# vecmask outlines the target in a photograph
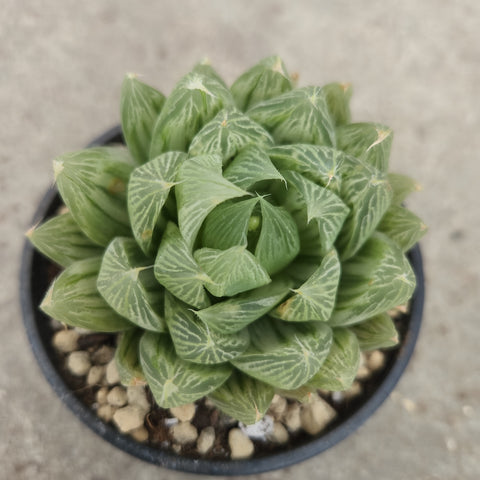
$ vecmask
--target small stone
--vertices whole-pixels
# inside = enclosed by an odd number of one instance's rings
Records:
[[[362,351],[362,353],[360,357],[360,361],[358,371],[357,369],[356,379],[360,380],[364,380],[368,378],[371,374],[370,370],[367,365],[367,361],[366,356]]]
[[[63,329],[65,330],[60,330],[55,333],[52,340],[53,346],[59,351],[63,353],[69,353],[75,351],[78,347],[78,342],[79,334],[75,330],[71,329]]]
[[[111,421],[113,417],[116,410],[116,408],[110,404],[106,403],[107,404],[103,404],[98,407],[97,412],[98,417],[107,422]]]
[[[200,434],[197,441],[197,450],[200,454],[205,455],[213,447],[215,440],[215,431],[214,427],[210,426],[203,429]]]
[[[136,405],[147,413],[152,408],[147,398],[145,387],[141,386],[128,386],[127,389],[127,400],[130,405]]]
[[[185,444],[194,442],[197,440],[198,434],[197,429],[189,422],[180,422],[170,427],[170,432],[174,441],[180,444]]]
[[[301,427],[301,418],[300,414],[301,410],[299,405],[296,402],[288,406],[284,416],[283,422],[290,432],[294,432],[298,431]]]
[[[283,416],[287,408],[287,400],[283,397],[277,394],[275,394],[269,408],[268,413],[276,420],[280,420]]]
[[[283,424],[279,422],[275,422],[273,426],[273,431],[268,435],[268,439],[273,442],[279,444],[283,444],[287,443],[289,439],[289,435],[287,430],[283,425]]]
[[[127,395],[126,391],[123,387],[119,386],[116,386],[108,393],[107,398],[108,403],[116,407],[123,407],[127,402]]]
[[[255,423],[249,425],[239,424],[240,429],[251,439],[256,439],[265,441],[269,435],[273,432],[274,425],[274,421],[273,417],[269,415],[265,415],[265,416]]]
[[[101,365],[104,365],[110,362],[114,356],[115,351],[113,348],[106,345],[102,345],[99,349],[92,353],[91,357],[93,363]]]
[[[91,386],[101,384],[103,378],[105,373],[105,367],[100,365],[95,365],[90,368],[90,369],[88,373],[86,381],[87,385]]]
[[[351,399],[356,397],[362,393],[362,386],[360,382],[356,381],[354,381],[350,388],[343,392],[342,392],[344,396],[345,399]]]
[[[80,351],[75,351],[70,353],[67,360],[67,367],[70,372],[74,375],[79,376],[83,376],[87,374],[91,366],[88,352]]]
[[[192,420],[195,414],[196,407],[193,403],[189,403],[181,406],[175,407],[170,408],[170,413],[177,418],[180,422],[187,422]]]
[[[182,446],[179,444],[174,444],[172,445],[172,449],[176,454],[180,454],[182,449]]]
[[[231,453],[231,458],[235,460],[236,459],[243,459],[248,458],[253,455],[254,451],[254,445],[250,438],[245,434],[238,428],[234,428],[229,431],[228,437],[228,441]]]
[[[303,405],[301,409],[301,424],[303,429],[308,433],[312,435],[316,435],[325,428],[336,415],[336,411],[325,401],[318,396],[312,403]]]
[[[109,385],[113,385],[120,382],[120,379],[115,359],[114,358],[107,364],[106,369],[106,380]]]
[[[107,387],[103,387],[99,389],[96,394],[96,400],[100,405],[108,403],[107,398],[108,393],[109,391]]]
[[[385,363],[385,357],[384,353],[378,350],[375,350],[370,353],[367,357],[367,366],[371,371],[375,371],[379,370],[384,367]]]
[[[128,405],[115,411],[113,418],[114,422],[122,433],[128,433],[144,425],[144,412],[138,406],[132,405]]]
[[[148,441],[149,435],[148,430],[143,426],[140,427],[133,430],[129,433],[136,441],[140,443],[144,443]]]

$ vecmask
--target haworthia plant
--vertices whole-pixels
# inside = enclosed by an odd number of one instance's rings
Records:
[[[296,88],[282,60],[273,55],[242,74],[229,88],[211,66],[203,62],[182,78],[168,97],[129,74],[123,82],[121,98],[121,120],[126,146],[97,147],[60,156],[54,160],[55,178],[66,208],[27,233],[36,248],[65,270],[54,280],[40,307],[49,315],[66,324],[120,335],[115,358],[124,385],[147,383],[158,405],[169,409],[207,396],[219,409],[247,424],[256,422],[266,413],[275,393],[303,400],[313,389],[342,390],[349,388],[358,368],[360,351],[395,346],[399,338],[388,310],[410,301],[416,280],[405,253],[425,234],[426,227],[403,203],[408,194],[419,188],[409,177],[388,172],[388,161],[393,135],[388,127],[375,123],[350,123],[350,85],[333,82],[323,87]]]

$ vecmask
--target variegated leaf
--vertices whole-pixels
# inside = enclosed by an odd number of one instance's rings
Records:
[[[249,145],[240,151],[238,154],[226,168],[223,174],[225,178],[244,190],[250,189],[259,182],[271,180],[284,180],[282,176],[275,167],[268,156],[265,150],[255,145]]]
[[[143,329],[138,328],[125,331],[120,337],[115,353],[115,360],[121,383],[125,386],[145,385],[146,381],[140,364],[139,351],[139,343],[144,331]]]
[[[258,422],[262,419],[271,403],[274,395],[274,389],[270,386],[238,371],[235,371],[226,382],[208,396],[209,400],[218,408],[226,414],[248,425]]]
[[[342,264],[342,271],[335,309],[329,323],[334,326],[355,324],[407,302],[412,295],[416,284],[415,275],[407,259],[397,244],[382,233],[376,232],[372,236],[355,256]]]
[[[315,219],[318,230],[319,240],[321,248],[317,254],[324,254],[330,250],[349,212],[349,209],[338,196],[329,190],[318,185],[297,172],[291,171],[285,171],[281,173],[288,183],[288,184],[294,186],[300,194],[307,214],[307,224]]]
[[[305,87],[290,91],[271,99],[258,103],[247,111],[248,116],[268,130],[277,143],[309,143],[319,145],[335,146],[335,131],[334,124],[329,111],[326,92],[319,87]]]
[[[255,256],[269,274],[277,273],[285,267],[296,257],[300,250],[300,241],[297,227],[291,215],[283,208],[272,205],[266,200],[260,197],[260,202],[262,217],[262,225],[260,235],[255,250]]]
[[[67,212],[60,215],[53,217],[39,226],[31,228],[26,234],[30,241],[36,249],[62,267],[66,267],[78,260],[98,256],[102,254],[104,249],[86,237],[74,220],[71,213]]]
[[[234,108],[230,107],[221,111],[197,133],[190,144],[189,153],[190,156],[196,156],[206,154],[218,154],[222,156],[224,165],[243,148],[251,144],[268,147],[273,145],[273,140],[268,132],[258,124],[253,121],[247,116]]]
[[[210,282],[209,278],[202,270],[194,259],[178,228],[173,222],[169,222],[163,235],[155,262],[154,270],[154,274],[158,282],[179,299],[192,306],[198,308],[202,308],[207,307],[210,303],[208,296],[203,286],[204,282]]]
[[[61,196],[72,215],[75,221],[86,236],[99,245],[107,246],[112,239],[117,236],[130,236],[131,232],[126,203],[126,188],[130,174],[134,165],[125,147],[97,147],[59,156],[54,161],[54,169],[57,185]]]
[[[289,298],[275,309],[274,314],[283,320],[295,322],[316,321],[321,321],[325,322],[329,320],[334,307],[340,274],[341,267],[336,250],[332,249],[323,259],[320,265],[309,279],[298,288],[293,290],[294,295]]]
[[[340,232],[336,246],[343,262],[352,257],[372,234],[391,204],[392,190],[384,174],[367,164],[350,156],[343,162],[341,167],[342,181],[341,197],[350,209],[349,213]]]
[[[360,361],[360,349],[358,341],[354,333],[345,328],[335,328],[333,331],[333,341],[330,352],[328,356],[320,369],[308,382],[306,386],[315,389],[322,389],[332,391],[343,391],[348,389],[352,384],[357,373]]]
[[[168,334],[145,332],[140,341],[140,361],[148,384],[157,404],[163,408],[167,408],[184,405],[199,399],[220,387],[228,378],[232,372],[232,367],[228,364],[217,365],[214,369],[208,365],[201,365],[185,361],[176,355],[174,347]]]
[[[165,330],[165,321],[162,315],[164,292],[155,280],[151,260],[145,256],[132,238],[117,237],[109,245],[104,255],[97,282],[97,288],[101,295],[114,310],[138,326],[145,329],[160,332]]]
[[[398,334],[392,319],[387,313],[382,313],[351,327],[351,329],[356,336],[361,350],[363,351],[380,349],[381,348],[388,348],[397,345],[399,341]]]
[[[207,308],[195,312],[197,316],[205,322],[211,329],[221,333],[234,333],[239,331],[254,321],[261,317],[278,304],[289,293],[292,283],[285,278],[275,278],[271,283],[267,285],[236,296],[235,297],[215,304]]]
[[[133,328],[133,324],[116,313],[99,294],[96,286],[97,278],[101,263],[101,257],[94,257],[77,261],[68,266],[52,283],[43,300],[40,307],[46,314],[61,322],[74,327],[78,327],[101,332],[116,332]]]
[[[215,80],[228,90],[228,87],[224,81],[218,73],[212,66],[207,56],[203,60],[196,64],[192,70],[193,73],[196,73],[211,79]]]
[[[206,216],[218,205],[226,200],[250,194],[227,180],[222,175],[222,158],[217,155],[203,155],[189,159],[180,166],[177,177],[178,184],[175,189],[178,209],[179,228],[188,246],[192,248],[199,230]]]
[[[421,186],[415,181],[411,178],[405,175],[394,173],[388,173],[387,177],[388,181],[392,188],[393,192],[392,205],[400,205],[410,193],[421,190]]]
[[[251,376],[280,389],[293,390],[298,388],[310,379],[320,368],[328,354],[332,339],[331,329],[324,323],[314,322],[293,324],[271,319],[265,318],[258,320],[249,326],[251,345],[247,351],[232,361],[238,369]]]
[[[150,152],[150,160],[167,151],[188,151],[189,145],[196,133],[221,110],[225,107],[234,105],[234,101],[230,92],[223,82],[202,67],[195,70],[182,78],[168,97],[154,127]]]
[[[157,233],[159,223],[162,218],[162,209],[175,182],[179,165],[187,158],[186,154],[179,152],[169,152],[159,156],[134,170],[131,175],[128,186],[128,210],[135,239],[146,254],[154,254],[158,243]]]
[[[393,132],[390,128],[380,124],[374,123],[354,123],[337,127],[336,131],[337,139],[337,148],[371,165],[382,172],[388,171],[388,163],[393,137]]]
[[[165,102],[165,96],[155,89],[138,80],[136,74],[127,74],[122,84],[120,106],[122,129],[125,140],[129,150],[136,161],[140,164],[147,162],[149,158],[149,154],[152,132],[154,125],[161,110]]]
[[[278,56],[271,56],[262,60],[256,65],[241,75],[231,86],[231,91],[237,106],[240,110],[244,111],[260,102],[277,96],[288,91],[292,90],[293,86],[292,82],[284,64]]]
[[[278,169],[285,170],[292,170],[301,174],[318,184],[324,186],[338,195],[340,192],[341,180],[340,170],[346,156],[342,151],[332,148],[323,146],[304,144],[294,144],[290,145],[282,145],[271,148],[268,153],[273,163]]]
[[[397,243],[404,252],[408,251],[412,247],[420,240],[427,231],[427,227],[419,217],[409,210],[399,205],[392,205],[387,211],[378,226],[378,231],[385,233],[389,237]]]
[[[301,254],[294,259],[284,271],[295,283],[295,285],[299,286],[306,282],[314,273],[318,268],[322,260],[322,256],[313,256],[305,255]]]
[[[202,234],[202,245],[206,247],[224,250],[234,246],[247,246],[247,236],[250,220],[254,208],[260,198],[256,197],[236,202],[224,202],[219,205],[206,217]]]
[[[225,250],[205,248],[194,251],[194,257],[198,264],[207,275],[211,282],[205,282],[205,287],[209,290],[211,294],[217,297],[230,296],[268,284],[271,280],[267,272],[254,256],[243,246],[235,246]]]
[[[250,342],[248,330],[244,329],[232,335],[225,332],[219,332],[211,329],[203,320],[199,318],[184,304],[167,292],[165,300],[165,311],[169,332],[175,346],[176,353],[185,360],[199,364],[217,364],[230,361],[245,351]]]
[[[331,115],[335,125],[336,126],[342,125],[350,123],[350,112],[349,103],[352,93],[351,85],[347,83],[331,83],[324,86],[323,89],[325,91],[327,99],[327,104]]]

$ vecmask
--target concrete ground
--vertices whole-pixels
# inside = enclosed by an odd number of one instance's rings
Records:
[[[411,198],[408,205],[428,223],[431,232],[421,242],[426,262],[427,296],[424,325],[414,358],[394,394],[358,432],[320,456],[293,467],[251,478],[266,479],[316,478],[321,479],[474,480],[480,476],[480,324],[480,220],[478,194],[480,175],[480,3],[476,0],[333,1],[315,0],[213,1],[43,0],[3,0],[0,11],[0,226],[0,264],[3,270],[0,291],[0,480],[56,480],[70,478],[82,480],[199,478],[168,471],[136,460],[105,443],[77,421],[54,394],[37,368],[23,329],[18,298],[18,273],[23,237],[38,202],[52,180],[51,161],[56,154],[84,146],[94,136],[119,121],[118,102],[121,81],[126,71],[143,73],[145,80],[168,94],[177,79],[197,61],[207,55],[228,82],[268,53],[280,53],[291,72],[300,72],[300,85],[323,84],[336,79],[354,83],[353,119],[382,122],[396,131],[390,169],[412,175],[424,185],[424,191]]]

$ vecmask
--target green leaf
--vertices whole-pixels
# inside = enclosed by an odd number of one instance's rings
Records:
[[[388,173],[387,177],[388,181],[392,188],[393,192],[392,205],[400,205],[410,193],[412,193],[421,190],[421,187],[416,181],[405,175],[393,173]]]
[[[175,189],[178,209],[179,228],[188,246],[192,248],[199,230],[205,218],[214,208],[225,200],[250,194],[227,180],[222,175],[222,158],[217,155],[203,155],[189,159],[180,166],[177,177],[178,184]]]
[[[346,157],[344,153],[333,148],[323,146],[303,144],[293,144],[273,147],[268,152],[272,161],[277,168],[283,170],[292,170],[301,174],[314,182],[327,188],[338,195],[341,187],[341,177],[340,173],[342,165]]]
[[[238,295],[234,298],[223,301],[201,310],[195,312],[197,316],[205,322],[212,330],[223,333],[234,333],[240,331],[249,324],[261,317],[278,304],[289,293],[292,283],[284,278],[276,278],[269,284],[242,294]]]
[[[115,360],[121,383],[125,386],[145,385],[146,381],[140,364],[139,351],[139,342],[145,330],[138,328],[136,329],[131,329],[121,334],[115,353]]]
[[[217,364],[230,361],[245,351],[250,342],[248,330],[244,329],[232,335],[225,332],[220,333],[212,329],[192,312],[186,305],[180,302],[167,292],[165,302],[165,311],[169,332],[175,346],[176,353],[185,360],[199,364]]]
[[[331,319],[329,323],[333,326],[339,326],[355,324],[395,307],[406,303],[411,297],[415,288],[416,282],[414,273],[407,259],[397,244],[383,234],[376,232],[364,245],[356,255],[342,264],[342,272],[337,297],[337,302]]]
[[[115,332],[133,328],[133,324],[118,315],[106,302],[100,295],[97,290],[96,284],[101,262],[101,256],[77,261],[69,266],[53,281],[42,302],[40,308],[48,315],[61,322],[74,327],[78,327],[100,332]]]
[[[250,377],[238,371],[234,371],[230,378],[222,385],[208,396],[212,403],[223,412],[247,425],[255,423],[262,419],[271,403],[274,395],[274,390],[271,386]]]
[[[202,61],[196,64],[192,70],[193,73],[196,73],[216,81],[227,89],[229,88],[221,77],[212,66],[209,59],[206,56]]]
[[[282,176],[275,167],[265,151],[260,147],[253,145],[249,145],[240,151],[238,154],[226,168],[223,174],[225,178],[244,190],[250,190],[257,182],[268,180],[284,180]]]
[[[66,267],[78,260],[98,256],[103,253],[103,248],[94,243],[87,237],[83,233],[74,220],[71,214],[68,212],[56,216],[48,220],[38,227],[34,227],[27,232],[27,236],[36,249],[49,258],[61,266]]]
[[[337,148],[371,165],[382,172],[387,172],[389,158],[393,137],[393,132],[390,128],[380,124],[374,123],[354,123],[337,127],[336,131],[337,139]]]
[[[260,198],[256,197],[234,203],[228,202],[221,203],[206,217],[202,235],[202,246],[207,247],[224,250],[234,246],[247,246],[247,236],[250,218],[253,210]]]
[[[267,131],[244,114],[232,107],[221,111],[197,133],[190,144],[189,153],[190,156],[196,156],[204,154],[218,154],[222,156],[224,165],[243,148],[250,144],[272,146],[273,140]]]
[[[154,127],[150,152],[150,159],[154,158],[166,151],[188,151],[189,144],[198,131],[221,110],[225,107],[234,105],[234,101],[230,92],[223,82],[219,81],[218,76],[212,74],[210,70],[205,72],[205,66],[201,66],[182,78],[167,99]]]
[[[270,99],[288,91],[292,90],[293,86],[291,79],[282,60],[277,56],[271,56],[262,60],[256,65],[241,75],[231,86],[231,91],[237,106],[240,110],[244,111],[260,102]]]
[[[157,226],[162,217],[162,211],[172,187],[176,185],[176,176],[179,165],[187,158],[186,154],[179,152],[168,152],[135,169],[131,174],[128,186],[128,210],[135,239],[146,254],[153,254],[155,247],[154,235]]]
[[[341,267],[336,250],[332,249],[323,259],[321,264],[315,271],[310,278],[297,289],[293,290],[294,295],[289,298],[275,309],[274,315],[283,320],[295,322],[316,321],[328,321],[334,308],[335,301],[340,275]]]
[[[380,349],[381,348],[388,348],[397,345],[399,341],[398,334],[392,319],[387,313],[382,313],[351,327],[351,329],[356,336],[361,350],[363,351]]]
[[[210,303],[208,296],[203,286],[204,282],[210,282],[209,278],[202,270],[194,259],[178,228],[173,222],[169,222],[163,235],[155,262],[154,270],[154,274],[158,282],[179,299],[192,306],[199,308],[207,307]]]
[[[297,227],[292,217],[286,209],[272,205],[266,200],[260,197],[260,202],[262,217],[262,226],[260,234],[255,250],[255,256],[269,274],[273,274],[280,271],[285,267],[296,257],[300,250],[300,241]]]
[[[325,91],[329,110],[335,125],[336,126],[342,125],[350,123],[350,112],[349,103],[352,93],[351,85],[347,83],[331,83],[324,86],[323,89]]]
[[[267,272],[252,254],[243,246],[237,246],[224,250],[205,248],[194,251],[194,258],[211,280],[211,283],[205,283],[205,287],[209,290],[211,294],[217,297],[232,296],[245,291],[260,287],[272,281]]]
[[[342,180],[341,197],[350,209],[350,213],[347,217],[340,232],[336,246],[340,254],[342,261],[349,259],[361,248],[364,243],[372,234],[391,204],[392,190],[384,174],[365,163],[352,157],[348,157],[342,164],[341,168]]]
[[[294,259],[284,271],[285,274],[295,282],[295,284],[299,286],[304,283],[313,275],[320,265],[322,260],[322,256],[315,256],[305,255],[301,254]]]
[[[155,280],[150,259],[144,255],[134,240],[130,238],[117,237],[109,245],[103,257],[97,283],[98,290],[102,296],[113,309],[139,327],[149,330],[161,332],[165,330],[165,321],[160,312],[163,310],[163,301],[164,293]]]
[[[54,169],[57,185],[61,196],[71,213],[75,221],[86,236],[99,245],[107,246],[112,239],[117,236],[130,236],[131,232],[126,203],[126,188],[130,174],[134,167],[127,150],[123,147],[98,147],[63,155],[54,159]]]
[[[307,143],[319,145],[335,146],[335,131],[333,122],[328,108],[326,91],[318,87],[306,87],[293,90],[271,99],[258,103],[247,111],[248,116],[268,130],[277,143]]]
[[[319,186],[299,173],[292,171],[282,172],[283,177],[287,180],[288,184],[294,186],[300,194],[306,208],[307,218],[307,224],[315,219],[318,230],[319,241],[321,248],[317,254],[324,254],[330,250],[341,229],[344,222],[350,210],[337,195],[325,188]]]
[[[348,389],[352,384],[358,371],[360,360],[360,348],[355,334],[347,329],[343,328],[336,328],[333,332],[333,341],[329,355],[318,372],[311,379],[305,386],[316,389],[322,389],[332,391],[343,391]]]
[[[163,408],[169,408],[186,404],[199,399],[215,390],[227,380],[232,371],[232,367],[227,364],[218,365],[214,368],[208,365],[201,365],[188,362],[177,356],[171,340],[167,334],[158,334],[151,332],[145,332],[140,341],[140,361],[148,384],[157,404]]]
[[[140,164],[147,162],[149,158],[149,154],[152,132],[154,125],[161,110],[165,102],[165,97],[162,93],[138,80],[135,74],[127,74],[122,84],[120,105],[122,129],[125,140],[129,150],[136,161]]]
[[[280,389],[295,390],[309,380],[320,368],[328,354],[332,339],[331,329],[324,323],[314,322],[293,324],[271,319],[265,318],[255,322],[249,326],[251,345],[247,351],[232,361],[238,369],[251,376]]]
[[[389,237],[397,243],[404,252],[408,251],[412,247],[420,240],[427,231],[427,227],[419,217],[409,210],[399,205],[392,205],[387,211],[378,226],[378,231],[385,233]]]

